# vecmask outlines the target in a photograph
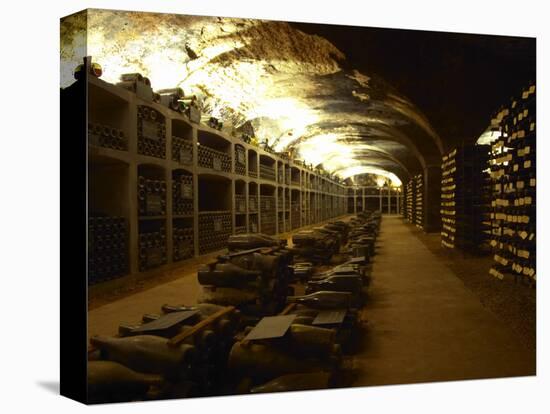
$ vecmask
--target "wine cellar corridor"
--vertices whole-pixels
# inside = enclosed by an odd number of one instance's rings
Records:
[[[79,344],[86,347],[86,402],[103,403],[492,378],[536,376],[537,331],[537,99],[535,38],[449,33],[90,9],[62,18],[61,99],[62,185],[73,192],[63,211],[85,210],[85,235],[75,234],[80,224],[65,230],[61,239],[81,254],[86,274],[74,276],[65,262],[62,271],[62,286],[83,290],[87,302],[86,329]],[[83,174],[77,185],[67,182],[77,171]],[[77,46],[85,38],[88,48]]]

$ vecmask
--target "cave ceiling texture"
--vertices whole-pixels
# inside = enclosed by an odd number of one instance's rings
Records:
[[[179,86],[188,94],[198,95],[203,110],[236,127],[250,121],[259,139],[266,140],[278,151],[293,150],[298,158],[346,178],[369,173],[406,181],[426,166],[438,164],[444,151],[461,142],[474,142],[488,125],[492,112],[534,76],[535,47],[533,39],[491,36],[483,36],[328,25],[304,24],[232,18],[221,18],[98,10],[89,10],[86,18],[76,15],[68,19],[68,29],[62,30],[61,47],[62,61],[78,64],[78,53],[83,47],[103,68],[103,80],[116,83],[122,73],[139,72],[150,78],[154,90]],[[69,74],[62,74],[62,87],[72,82]]]

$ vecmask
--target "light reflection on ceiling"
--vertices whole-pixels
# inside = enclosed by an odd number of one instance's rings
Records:
[[[87,20],[76,15],[69,19],[71,30],[66,30],[61,40],[61,54],[66,66],[77,67],[83,49],[104,67],[102,79],[115,84],[122,73],[139,72],[150,78],[153,88],[158,89],[179,86],[188,94],[197,95],[203,110],[236,127],[250,120],[258,138],[266,141],[278,151],[293,150],[298,158],[346,178],[359,174],[376,174],[397,182],[420,168],[418,156],[424,147],[436,147],[437,135],[427,120],[414,105],[384,82],[352,69],[343,69],[344,55],[324,38],[303,33],[283,22],[99,10],[88,10]],[[72,75],[66,71],[62,73],[62,87],[72,83]],[[86,46],[82,34],[86,27],[88,33]]]

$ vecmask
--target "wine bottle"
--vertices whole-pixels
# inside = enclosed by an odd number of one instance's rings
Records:
[[[141,335],[139,336],[125,337],[121,338],[102,336],[95,336],[90,339],[90,343],[101,351],[102,356],[106,359],[120,363],[135,371],[143,373],[163,375],[170,378],[181,378],[193,362],[196,355],[195,347],[187,344],[176,346],[168,346],[168,339],[156,336],[148,335]]]
[[[88,402],[93,403],[106,403],[120,401],[128,401],[143,397],[151,386],[159,386],[163,384],[162,376],[138,373],[127,367],[119,363],[111,361],[99,360],[97,361],[89,361],[87,365],[87,382]]]
[[[252,342],[250,343],[236,342],[231,349],[228,360],[228,366],[231,371],[244,375],[249,375],[256,378],[272,378],[288,374],[310,372],[314,372],[324,369],[328,369],[331,365],[332,361],[328,360],[324,360],[300,358],[280,350],[272,346]]]
[[[289,296],[287,299],[287,303],[297,303],[318,309],[332,309],[347,308],[351,306],[352,294],[346,292],[320,291],[304,296]]]
[[[217,263],[213,266],[207,266],[201,267],[198,271],[198,280],[201,285],[211,285],[219,287],[239,287],[256,281],[260,275],[260,271],[248,270],[230,263]]]
[[[329,385],[330,374],[327,372],[315,372],[311,373],[305,373],[285,375],[274,379],[262,385],[253,388],[249,391],[253,393],[280,392],[291,391],[299,391],[319,389],[326,389]]]
[[[334,350],[336,332],[335,330],[293,323],[290,327],[285,336],[286,336],[292,349],[307,355],[321,355],[326,356],[331,354]]]
[[[349,292],[354,294],[358,294],[362,291],[363,283],[361,277],[354,275],[336,275],[318,280],[309,280],[306,290],[307,294],[320,291],[326,291]]]

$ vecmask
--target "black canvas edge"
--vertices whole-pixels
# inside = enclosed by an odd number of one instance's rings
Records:
[[[60,252],[60,394],[64,396],[86,404],[87,400],[87,238],[87,86],[87,75],[83,79],[60,91]]]

